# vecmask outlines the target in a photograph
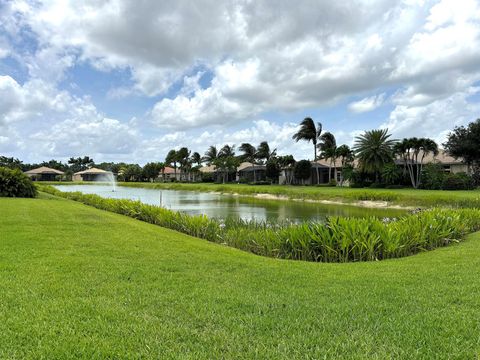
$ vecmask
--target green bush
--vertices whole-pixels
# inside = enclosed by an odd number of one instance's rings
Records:
[[[336,262],[379,260],[406,256],[459,241],[468,233],[480,230],[480,209],[434,209],[406,215],[398,219],[381,219],[374,217],[360,219],[356,218],[335,217],[329,218],[323,223],[307,222],[299,224],[283,223],[252,222],[234,218],[223,221],[202,216],[191,216],[181,213],[131,200],[106,199],[96,195],[88,195],[77,192],[61,192],[49,186],[41,186],[41,190],[59,196],[78,201],[97,208],[118,213],[214,242],[231,246],[260,255],[280,258],[311,261]],[[390,194],[391,199],[395,194]]]
[[[0,167],[0,197],[18,197],[31,198],[36,196],[36,189],[30,178],[18,169],[11,169],[3,167]]]
[[[436,163],[429,163],[424,166],[421,176],[421,185],[420,183],[421,188],[431,190],[438,190],[442,189],[442,185],[446,174],[445,173],[441,165]]]
[[[458,173],[454,174],[450,173],[445,176],[442,183],[442,190],[469,190],[474,189],[474,181],[472,177],[465,173]]]
[[[333,187],[337,186],[337,181],[335,179],[331,179],[328,184],[328,186]]]

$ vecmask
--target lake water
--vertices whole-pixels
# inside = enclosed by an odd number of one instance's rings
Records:
[[[226,218],[230,216],[239,217],[246,220],[267,221],[281,221],[285,220],[297,222],[310,220],[317,221],[322,221],[329,216],[365,217],[369,216],[386,217],[397,217],[406,213],[402,209],[383,209],[368,208],[346,205],[338,205],[282,200],[269,200],[204,192],[150,189],[117,186],[117,191],[113,192],[111,186],[101,185],[56,185],[57,190],[68,192],[79,191],[86,194],[96,194],[106,198],[138,200],[144,203],[158,206],[177,211],[181,211],[192,215],[203,214],[213,218]]]

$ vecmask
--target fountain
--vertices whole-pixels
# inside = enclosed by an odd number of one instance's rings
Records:
[[[114,175],[112,172],[108,172],[104,174],[103,174],[97,178],[97,181],[103,182],[107,182],[111,184],[112,188],[112,192],[116,192],[117,191],[116,186],[116,180]]]

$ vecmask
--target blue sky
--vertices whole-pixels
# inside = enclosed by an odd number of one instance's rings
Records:
[[[480,6],[477,0],[396,1],[380,0],[343,3],[336,1],[278,1],[274,7],[268,1],[213,1],[139,2],[123,0],[46,1],[0,0],[0,154],[17,157],[28,162],[88,155],[99,161],[122,161],[135,162],[162,161],[169,149],[185,146],[202,153],[211,145],[257,143],[266,140],[282,154],[294,154],[297,159],[312,157],[311,144],[292,142],[291,137],[304,117],[311,116],[337,137],[337,142],[352,145],[355,137],[363,131],[376,128],[388,128],[393,137],[428,136],[441,143],[454,126],[463,125],[480,117]]]

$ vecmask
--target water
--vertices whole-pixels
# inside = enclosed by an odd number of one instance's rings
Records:
[[[127,199],[138,200],[144,203],[163,207],[168,209],[185,212],[192,215],[203,214],[213,218],[225,218],[231,216],[239,217],[245,220],[270,221],[281,221],[285,220],[297,222],[310,220],[317,221],[322,221],[328,216],[347,216],[356,217],[377,216],[382,218],[389,217],[397,217],[406,213],[402,209],[381,209],[367,208],[345,205],[337,205],[280,200],[268,200],[211,193],[186,191],[149,189],[145,188],[136,188],[117,186],[116,191],[112,191],[112,187],[104,185],[58,185],[54,186],[61,191],[78,191],[88,194],[96,194],[106,198]]]

